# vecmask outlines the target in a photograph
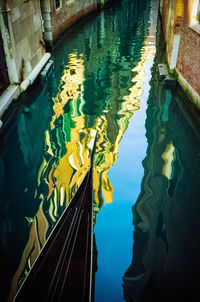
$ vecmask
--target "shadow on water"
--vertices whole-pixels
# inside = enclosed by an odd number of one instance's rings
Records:
[[[158,76],[157,64],[162,57],[158,51],[156,56],[151,83],[151,87],[148,104],[146,123],[146,135],[148,142],[147,154],[143,162],[144,174],[141,186],[141,191],[132,209],[134,230],[133,235],[133,254],[132,263],[123,276],[124,299],[131,302],[172,301],[189,301],[193,298],[199,296],[200,254],[200,181],[199,177],[200,157],[200,137],[199,133],[200,125],[198,118],[199,114],[178,86],[174,89],[165,86]]]

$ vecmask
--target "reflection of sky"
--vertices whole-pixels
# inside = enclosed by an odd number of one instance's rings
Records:
[[[129,126],[120,143],[119,153],[117,161],[110,170],[108,175],[113,186],[114,191],[113,196],[113,203],[105,205],[101,211],[97,214],[97,223],[95,227],[96,240],[98,251],[98,270],[96,274],[96,283],[102,285],[95,288],[95,302],[105,301],[114,302],[123,301],[122,276],[131,262],[132,256],[132,242],[133,238],[132,215],[132,207],[136,200],[140,192],[140,187],[144,169],[143,171],[142,161],[146,155],[147,143],[145,135],[146,102],[149,90],[149,85],[147,81],[142,86],[144,93],[141,98],[140,108],[130,120]]]

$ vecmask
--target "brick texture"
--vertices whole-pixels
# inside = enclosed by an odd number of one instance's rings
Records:
[[[51,13],[52,25],[53,39],[57,38],[59,35],[76,22],[84,16],[97,9],[97,1],[95,0],[91,0],[67,1],[63,1],[62,4],[62,8],[58,10],[55,9],[55,1],[51,0]]]
[[[200,94],[200,35],[189,26],[191,15],[193,0],[189,1],[185,0],[175,0],[174,11],[169,11],[173,7],[169,5],[169,0],[165,0],[163,6],[161,20],[162,18],[163,33],[165,38],[166,44],[166,57],[169,64],[170,64],[174,38],[174,34],[180,34],[180,42],[176,67],[177,69],[183,77],[198,94]]]
[[[187,26],[189,25],[182,24],[184,25],[181,28],[181,38],[178,57],[177,68],[178,70],[185,79],[193,88],[199,95],[200,93],[200,35]]]

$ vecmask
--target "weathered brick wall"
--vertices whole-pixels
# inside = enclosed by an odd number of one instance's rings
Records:
[[[65,30],[71,26],[77,21],[84,16],[91,12],[96,10],[98,1],[96,0],[72,0],[62,1],[62,6],[60,9],[56,10],[55,5],[55,1],[51,0],[51,13],[52,25],[53,39],[54,39]]]
[[[178,70],[184,78],[193,88],[199,95],[200,93],[200,35],[191,29],[186,25],[184,24],[181,29],[181,39],[180,43],[178,59],[177,64],[177,68]]]
[[[174,34],[180,34],[180,43],[178,53],[177,63],[176,68],[179,73],[194,90],[196,93],[200,94],[200,43],[200,35],[192,29],[189,25],[190,23],[193,0],[189,1],[185,0],[176,0],[173,8],[174,12],[170,11],[169,0],[165,0],[163,4],[163,8],[161,14],[163,29],[163,33],[165,38],[166,44],[166,57],[169,64],[170,64],[171,57],[173,46],[173,40]]]
[[[25,1],[21,0],[8,0],[7,6],[10,10],[8,13],[8,22],[11,41],[11,45],[18,75],[19,81],[24,80],[27,76],[41,59],[45,51],[43,45],[42,47],[43,42],[42,25],[40,5],[40,0]]]

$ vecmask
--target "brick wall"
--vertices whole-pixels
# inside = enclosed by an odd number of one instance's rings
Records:
[[[187,14],[186,16],[185,14],[183,23],[181,27],[181,33],[180,31],[181,36],[177,65],[177,69],[184,78],[193,88],[199,95],[200,93],[200,35],[192,29],[189,27],[189,23],[187,21]]]
[[[81,18],[91,12],[96,10],[97,8],[97,0],[72,0],[62,1],[62,6],[60,9],[56,10],[55,5],[55,1],[51,0],[51,15],[52,25],[53,39],[54,39],[65,30],[71,26]]]
[[[180,42],[178,52],[177,62],[176,67],[177,72],[181,75],[197,94],[200,94],[200,35],[190,27],[190,23],[191,15],[193,4],[193,0],[190,1],[186,0],[175,0],[174,2],[170,1],[175,4],[170,6],[170,2],[169,0],[165,0],[162,7],[161,16],[163,28],[163,33],[165,38],[166,46],[166,57],[170,67],[172,51],[173,50],[174,36],[176,34],[180,35]]]

